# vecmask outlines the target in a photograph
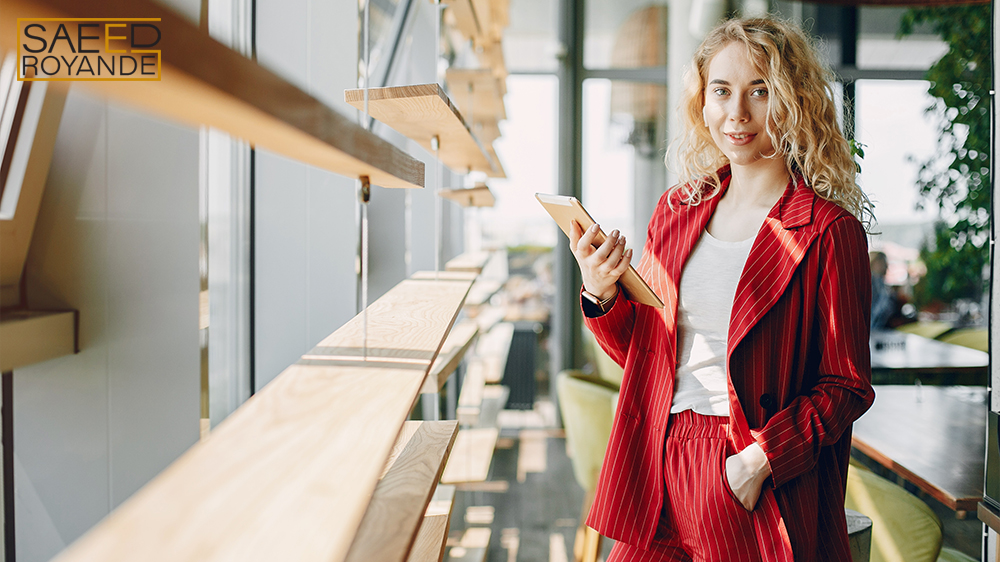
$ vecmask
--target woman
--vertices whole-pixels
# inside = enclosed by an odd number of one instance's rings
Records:
[[[870,203],[854,181],[855,165],[847,142],[839,131],[829,83],[812,45],[798,28],[772,19],[730,20],[711,32],[696,53],[681,104],[684,127],[678,151],[682,181],[662,197],[653,215],[639,272],[666,304],[662,311],[632,302],[618,293],[616,282],[632,256],[615,230],[598,249],[592,246],[596,229],[571,228],[570,245],[582,270],[585,321],[607,353],[626,369],[616,416],[588,525],[618,541],[608,562],[659,560],[734,561],[783,560],[851,560],[843,508],[852,423],[873,403],[869,351],[870,276],[862,218],[870,214]]]

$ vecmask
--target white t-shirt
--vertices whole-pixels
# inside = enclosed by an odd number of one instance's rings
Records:
[[[714,238],[705,230],[694,248],[682,272],[679,290],[677,333],[678,346],[676,376],[671,414],[690,409],[699,414],[715,416],[729,416],[729,410],[726,365],[727,337],[737,284],[752,246],[753,238],[736,242],[721,241]]]

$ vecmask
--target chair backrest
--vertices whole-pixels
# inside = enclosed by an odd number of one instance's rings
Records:
[[[948,343],[958,345],[985,352],[988,352],[988,334],[986,328],[964,328],[951,331],[937,338],[939,340]]]
[[[571,452],[571,460],[577,481],[585,490],[590,491],[596,488],[597,480],[611,432],[615,405],[617,401],[617,387],[611,383],[595,377],[589,377],[573,371],[562,371],[557,376],[557,388],[568,448]]]
[[[599,377],[620,387],[623,379],[623,368],[607,355],[597,342],[595,337],[592,332],[584,327],[583,332],[584,345],[589,351],[590,355],[593,359],[596,371]]]
[[[871,562],[933,562],[937,560],[942,545],[942,531],[941,522],[927,504],[901,487],[867,470],[850,466],[848,471],[847,492],[844,506],[872,518]]]

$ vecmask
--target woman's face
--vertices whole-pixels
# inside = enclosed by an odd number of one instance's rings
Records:
[[[707,82],[704,94],[704,112],[705,122],[717,146],[728,158],[733,166],[751,166],[774,153],[774,148],[766,129],[768,114],[768,90],[763,78],[754,67],[745,47],[737,43],[731,43],[713,57],[708,65]]]

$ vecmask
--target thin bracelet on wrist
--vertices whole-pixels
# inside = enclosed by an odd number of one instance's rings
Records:
[[[600,299],[595,295],[584,289],[582,293],[584,297],[588,299],[600,309],[602,313],[606,313],[619,293],[616,285],[615,291],[611,296],[605,299]]]

